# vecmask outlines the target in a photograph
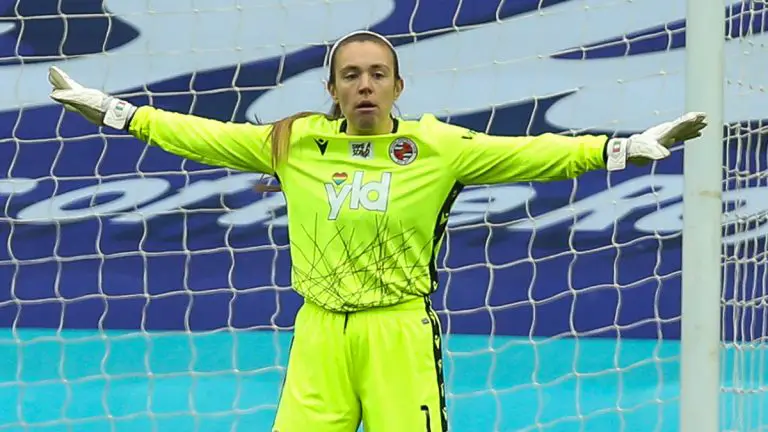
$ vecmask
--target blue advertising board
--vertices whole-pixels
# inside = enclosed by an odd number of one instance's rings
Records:
[[[328,108],[322,84],[328,42],[358,27],[396,35],[407,87],[398,109],[408,118],[429,111],[453,123],[496,134],[529,134],[570,130],[579,133],[631,133],[681,114],[684,108],[683,2],[654,0],[583,11],[578,1],[474,1],[471,7],[434,1],[370,1],[277,9],[278,1],[243,10],[211,1],[194,3],[199,12],[190,13],[185,2],[103,6],[101,1],[1,0],[0,9],[7,30],[0,35],[0,128],[2,132],[0,199],[6,217],[0,225],[0,325],[21,327],[192,330],[290,324],[300,299],[290,290],[283,196],[257,193],[250,188],[259,175],[212,169],[148,147],[125,134],[96,128],[48,101],[45,69],[56,63],[84,84],[124,95],[132,102],[224,120],[265,122],[299,110]],[[575,181],[478,187],[464,192],[453,210],[448,241],[439,260],[443,283],[434,298],[438,310],[478,312],[451,315],[450,332],[551,335],[569,333],[614,337],[619,330],[626,337],[679,336],[682,151],[675,151],[672,157],[653,167],[632,168],[615,175],[595,171]],[[768,107],[748,93],[728,92],[727,121],[762,120]],[[768,210],[768,188],[731,191],[742,210],[757,214]],[[733,33],[763,39],[761,24],[745,20],[732,8]],[[728,54],[743,75],[755,74],[748,57],[729,45]],[[754,135],[749,146],[731,151],[750,158],[764,158],[765,148]],[[756,225],[730,242],[752,239],[761,243],[767,229]]]

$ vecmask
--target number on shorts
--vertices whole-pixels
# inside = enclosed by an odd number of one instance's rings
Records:
[[[426,432],[431,432],[429,407],[427,405],[423,405],[422,404],[421,409],[425,414],[426,422]]]

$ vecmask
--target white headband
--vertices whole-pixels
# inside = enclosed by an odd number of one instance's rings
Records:
[[[362,35],[367,35],[375,37],[381,40],[386,44],[394,51],[394,47],[388,39],[381,35],[377,33],[371,31],[363,30],[352,32],[344,36],[335,42],[331,49],[328,57],[326,66],[330,68],[331,61],[333,57],[335,52],[341,43],[353,36]]]

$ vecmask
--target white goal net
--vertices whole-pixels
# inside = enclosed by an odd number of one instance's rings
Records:
[[[768,184],[768,151],[766,145],[765,115],[761,114],[766,99],[763,79],[759,72],[768,62],[765,34],[768,29],[768,9],[763,1],[745,2],[729,5],[729,18],[726,27],[726,121],[726,149],[724,163],[724,261],[722,303],[722,340],[724,344],[721,359],[721,422],[723,430],[736,431],[763,431],[768,423],[768,373],[765,340],[768,335],[768,322],[766,314],[766,299],[768,295],[767,248]]]
[[[299,297],[290,289],[285,204],[281,194],[255,192],[251,187],[262,175],[211,168],[166,154],[122,133],[94,127],[50,102],[46,73],[56,63],[78,81],[142,104],[223,120],[270,121],[298,111],[328,109],[324,62],[332,41],[355,29],[371,29],[387,35],[397,47],[406,84],[398,109],[406,119],[428,112],[453,123],[496,134],[583,133],[629,134],[684,112],[685,0],[445,0],[0,0],[0,205],[0,386],[0,431],[202,431],[267,430],[274,416]],[[433,299],[443,324],[446,384],[450,423],[454,431],[677,431],[679,423],[680,283],[683,175],[681,147],[666,161],[610,175],[596,171],[573,181],[468,188],[455,203],[439,264],[441,284]],[[762,129],[768,102],[765,93],[767,16],[756,2],[726,2],[727,143],[724,161],[726,212],[723,307],[722,324],[722,427],[727,430],[761,430],[766,422],[766,272],[767,157]]]

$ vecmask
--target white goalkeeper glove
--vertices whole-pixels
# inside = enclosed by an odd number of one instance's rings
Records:
[[[675,143],[696,138],[702,135],[702,131],[707,125],[705,113],[697,112],[690,112],[674,120],[657,125],[639,134],[635,134],[627,138],[615,138],[608,141],[606,150],[607,156],[607,170],[612,171],[625,169],[627,161],[635,164],[642,165],[654,160],[662,160],[671,154],[668,148]]]
[[[50,97],[55,101],[62,104],[69,111],[79,113],[89,121],[99,126],[106,126],[117,129],[125,130],[137,108],[133,105],[125,101],[108,95],[98,90],[84,87],[72,79],[58,67],[52,66],[49,70],[48,79],[53,88]]]

